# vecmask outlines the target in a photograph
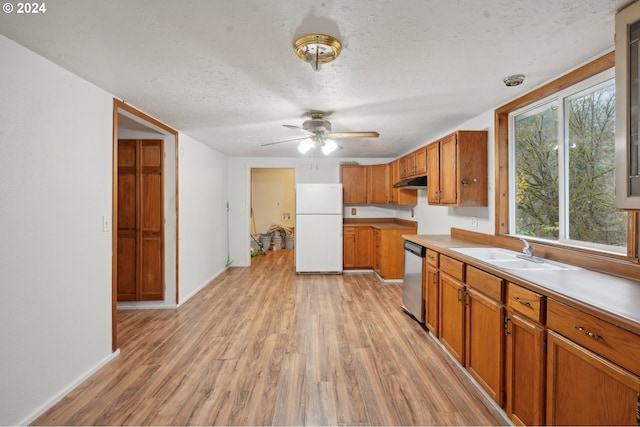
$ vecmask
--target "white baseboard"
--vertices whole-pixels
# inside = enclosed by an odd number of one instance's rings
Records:
[[[52,398],[19,423],[19,425],[28,425],[65,397],[69,393],[105,365],[120,354],[120,350],[118,348],[115,352],[111,353],[105,358],[90,369],[58,393]]]
[[[185,299],[179,298],[182,300],[177,304],[177,308],[183,304],[207,286],[221,274],[229,268],[230,267],[225,267],[220,270],[202,284],[197,288],[185,297],[183,298]]]

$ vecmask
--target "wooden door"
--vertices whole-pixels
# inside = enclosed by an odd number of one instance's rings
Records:
[[[164,250],[163,149],[163,140],[118,140],[118,226],[117,263],[118,301],[164,300]]]
[[[550,330],[548,334],[547,406],[546,421],[548,425],[637,425],[638,397],[640,393],[640,378],[579,345]]]
[[[523,317],[508,311],[506,329],[506,353],[505,386],[506,396],[505,409],[510,419],[517,425],[544,425],[545,374],[545,331],[542,326],[527,320]]]
[[[454,134],[440,141],[440,193],[439,204],[452,205],[457,204],[457,179],[458,175],[457,166],[457,138]]]
[[[427,149],[427,193],[428,203],[432,205],[439,203],[440,185],[440,144],[437,142],[428,144]]]
[[[444,347],[450,352],[452,356],[464,365],[464,331],[465,327],[464,316],[465,312],[463,302],[465,290],[464,285],[441,271],[440,276],[440,318],[439,323],[440,331],[439,338]]]
[[[404,156],[407,173],[406,172],[407,177],[411,177],[415,176],[416,169],[415,156],[415,151]]]
[[[504,359],[503,355],[504,343],[504,306],[499,302],[493,300],[470,288],[467,288],[465,301],[466,309],[465,315],[466,327],[465,366],[469,372],[499,406],[503,404],[503,377]]]

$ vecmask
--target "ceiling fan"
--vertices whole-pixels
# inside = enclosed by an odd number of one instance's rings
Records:
[[[289,142],[301,141],[298,150],[304,154],[312,148],[317,145],[321,148],[323,153],[327,155],[336,149],[341,148],[333,139],[352,138],[377,138],[380,133],[371,131],[361,132],[331,132],[331,122],[324,119],[325,113],[318,111],[312,111],[310,114],[311,118],[302,123],[302,127],[287,125],[282,125],[285,127],[305,131],[308,135],[303,137],[263,144],[260,146],[266,146]]]

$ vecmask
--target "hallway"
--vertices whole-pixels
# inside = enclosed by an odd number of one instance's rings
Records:
[[[119,311],[118,316],[121,354],[35,421],[34,425],[308,425],[497,425],[504,422],[492,407],[484,406],[485,399],[423,329],[400,309],[401,285],[381,283],[373,274],[361,274],[296,276],[293,272],[293,250],[280,250],[254,258],[251,268],[230,268],[177,310],[145,310]]]

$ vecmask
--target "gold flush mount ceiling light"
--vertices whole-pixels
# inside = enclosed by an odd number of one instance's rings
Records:
[[[293,45],[294,50],[299,57],[304,61],[310,64],[315,71],[319,70],[321,64],[329,63],[337,58],[341,52],[342,46],[338,40],[331,36],[320,34],[309,34],[296,39]]]

